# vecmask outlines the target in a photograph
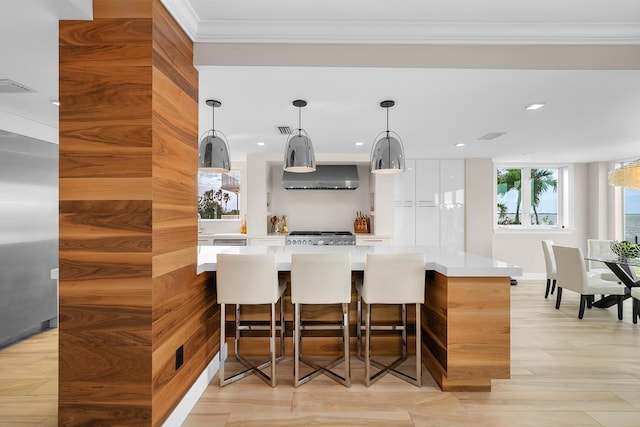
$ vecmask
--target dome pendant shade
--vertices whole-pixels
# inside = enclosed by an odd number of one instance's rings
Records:
[[[393,132],[388,131],[384,131],[377,137],[372,150],[371,161],[371,173],[386,174],[404,172],[406,168],[405,163],[404,151],[402,143],[398,135]]]
[[[206,169],[207,172],[216,173],[225,173],[231,170],[230,161],[229,145],[225,136],[222,132],[215,130],[215,108],[220,107],[222,103],[216,100],[207,100],[206,104],[212,108],[212,128],[205,133],[201,139],[199,145],[199,158],[198,165],[199,169]]]
[[[398,134],[389,130],[388,120],[389,108],[394,106],[395,102],[390,100],[379,103],[381,107],[386,109],[387,119],[387,130],[382,132],[377,136],[373,145],[371,156],[370,167],[371,173],[382,174],[390,174],[404,172],[406,168],[405,163],[404,147]]]
[[[284,170],[289,172],[304,173],[316,171],[316,166],[314,150],[310,138],[303,129],[298,129],[293,136],[288,139],[285,149],[285,155]]]
[[[224,173],[230,171],[230,159],[228,145],[227,143],[219,131],[210,130],[201,138],[199,149],[199,169],[207,169],[208,172],[217,173]]]
[[[310,138],[305,130],[301,128],[301,108],[307,105],[307,102],[303,100],[296,100],[292,102],[299,110],[299,119],[298,128],[289,136],[285,147],[284,164],[283,169],[288,172],[301,173],[306,173],[316,171],[316,166],[315,155],[312,143]]]

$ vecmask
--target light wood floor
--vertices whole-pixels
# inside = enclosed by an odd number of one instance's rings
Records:
[[[543,283],[522,283],[512,288],[512,379],[494,381],[492,393],[442,393],[425,372],[425,385],[420,389],[388,376],[368,389],[362,384],[362,364],[355,360],[352,372],[355,382],[349,390],[321,376],[295,390],[291,384],[291,361],[285,361],[279,365],[277,389],[272,389],[253,376],[223,388],[218,388],[216,376],[183,425],[188,427],[301,425],[434,426],[612,426],[640,426],[640,325],[631,324],[631,300],[625,302],[624,321],[618,321],[615,308],[587,310],[583,320],[577,319],[579,296],[569,291],[564,292],[561,310],[554,310],[554,298],[544,299]],[[0,425],[56,426],[57,331],[49,331],[0,351]]]

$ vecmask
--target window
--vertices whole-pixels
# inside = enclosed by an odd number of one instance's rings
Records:
[[[637,240],[640,235],[640,191],[627,188],[623,188],[624,204],[624,239],[633,242],[637,242]]]
[[[211,173],[199,172],[198,177],[198,212],[202,219],[223,220],[229,219],[234,220],[240,219],[240,185],[241,173],[238,171],[231,171],[227,173]]]
[[[495,194],[496,206],[496,227],[513,226],[520,228],[564,228],[567,224],[567,218],[565,214],[567,210],[566,202],[562,195],[566,194],[567,172],[567,167],[497,167],[495,176],[496,188]]]

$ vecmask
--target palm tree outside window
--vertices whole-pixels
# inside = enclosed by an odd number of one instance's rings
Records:
[[[236,171],[231,171],[226,173],[217,173],[199,172],[198,177],[198,212],[202,219],[217,220],[223,219],[240,220],[240,172]]]
[[[521,167],[517,168],[507,167],[496,168],[496,226],[516,226],[520,228],[538,227],[563,227],[567,221],[563,216],[563,208],[562,193],[559,186],[564,168],[554,167]]]

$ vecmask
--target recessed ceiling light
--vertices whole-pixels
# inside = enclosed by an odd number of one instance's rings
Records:
[[[364,142],[360,141],[359,141],[355,142],[356,147],[357,146],[361,146],[364,145]]]
[[[57,100],[51,100],[51,103],[56,106],[60,106],[60,102]]]
[[[256,143],[258,144],[256,145],[263,146],[266,144],[264,142],[260,141]]]
[[[465,143],[457,143],[456,142],[455,147],[462,147],[466,145]]]
[[[533,154],[531,153],[523,153],[524,156],[530,156]]]
[[[543,103],[533,103],[535,104],[531,104],[526,107],[526,110],[536,110],[541,108],[545,106],[547,104]]]

